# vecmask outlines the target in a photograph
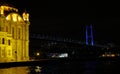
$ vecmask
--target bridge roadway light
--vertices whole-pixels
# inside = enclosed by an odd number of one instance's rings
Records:
[[[36,55],[39,56],[40,56],[40,52],[37,52]]]

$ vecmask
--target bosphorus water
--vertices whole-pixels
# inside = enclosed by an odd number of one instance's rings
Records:
[[[118,61],[101,61],[103,60],[99,61],[81,61],[77,60],[79,61],[71,61],[64,63],[55,64],[53,65],[54,64],[49,64],[41,66],[40,65],[40,64],[33,66],[20,66],[16,67],[2,68],[0,70],[0,74],[99,74],[104,73],[108,74],[109,73],[113,73],[117,72],[120,73],[118,69],[118,68],[120,65]]]

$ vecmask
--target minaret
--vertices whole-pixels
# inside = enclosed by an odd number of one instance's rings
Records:
[[[0,15],[4,15],[4,7],[2,6],[0,6]]]
[[[29,15],[26,10],[26,8],[24,13],[23,11],[22,17],[23,15],[23,20],[25,21],[29,21]]]
[[[29,24],[30,26],[29,17],[29,12],[28,14],[26,10],[25,10],[22,15],[24,22],[25,20],[26,26],[25,24],[24,29],[23,33],[24,31],[24,36],[25,40],[24,41],[26,50],[24,51],[24,55],[27,61],[28,59],[29,61]],[[24,45],[23,44],[23,46],[24,46]]]

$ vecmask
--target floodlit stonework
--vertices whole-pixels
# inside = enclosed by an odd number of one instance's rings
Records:
[[[18,9],[15,8],[10,6],[2,5],[0,7],[0,62],[11,62],[24,61],[28,61],[29,59],[29,26],[30,24],[29,19],[29,15],[26,11],[22,13],[24,14],[21,15],[19,14]]]

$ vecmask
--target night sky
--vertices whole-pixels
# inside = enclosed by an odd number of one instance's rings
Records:
[[[62,37],[70,37],[74,39],[83,40],[84,42],[85,38],[85,25],[89,25],[92,24],[94,29],[93,30],[94,38],[95,42],[100,43],[105,43],[103,42],[118,44],[120,45],[120,38],[119,34],[120,30],[119,28],[120,22],[120,13],[119,9],[120,5],[119,2],[111,1],[106,1],[102,0],[98,1],[86,0],[75,0],[67,1],[57,0],[53,1],[51,0],[45,1],[47,0],[15,0],[9,1],[5,0],[8,2],[12,4],[19,9],[20,9],[20,12],[24,11],[24,9],[26,9],[30,15],[30,21],[31,23],[30,28],[30,32],[33,33],[44,33],[50,35],[56,35]]]

